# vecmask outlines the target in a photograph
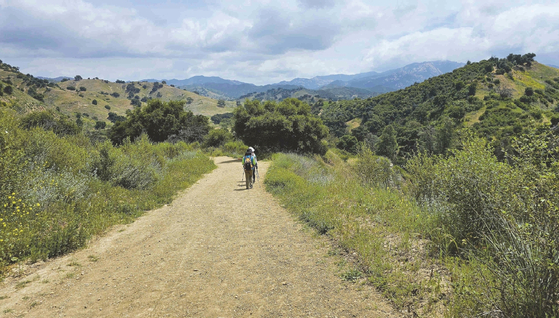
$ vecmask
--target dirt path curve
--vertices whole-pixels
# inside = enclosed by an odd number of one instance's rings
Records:
[[[21,277],[6,279],[0,287],[0,316],[11,317],[396,317],[391,308],[370,286],[346,282],[339,278],[339,256],[328,256],[329,244],[324,238],[314,236],[281,208],[271,195],[265,192],[261,183],[268,165],[264,161],[260,165],[261,180],[253,190],[245,190],[241,178],[240,161],[220,157],[215,159],[218,168],[181,194],[172,204],[147,213],[132,224],[116,227],[103,237],[91,242],[88,248],[54,260],[24,268]]]

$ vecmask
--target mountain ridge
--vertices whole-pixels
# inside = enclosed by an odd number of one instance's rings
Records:
[[[297,78],[287,81],[263,85],[257,85],[236,80],[225,79],[218,76],[210,76],[198,75],[185,79],[158,79],[150,78],[137,81],[127,81],[127,83],[134,82],[147,82],[152,83],[161,82],[205,96],[216,99],[233,100],[239,99],[246,95],[263,93],[268,91],[277,89],[290,90],[305,89],[313,91],[322,91],[322,95],[330,95],[323,93],[334,88],[348,88],[344,90],[336,90],[349,92],[338,98],[353,98],[356,94],[351,93],[351,88],[361,97],[369,97],[400,89],[435,76],[449,72],[465,64],[449,61],[428,61],[409,64],[403,67],[381,72],[372,71],[354,74],[336,74],[317,76],[310,78]],[[72,78],[65,76],[55,78],[39,77],[57,82],[63,79]],[[371,92],[367,96],[364,90]]]
[[[360,95],[363,89],[370,91],[372,96],[400,89],[435,76],[449,72],[464,65],[464,63],[449,61],[429,61],[409,64],[403,67],[381,72],[372,71],[355,74],[336,74],[320,76],[309,78],[296,78],[292,80],[263,85],[257,85],[234,80],[230,80],[215,76],[208,77],[200,75],[182,80],[173,79],[168,80],[145,79],[141,81],[154,82],[164,81],[169,84],[210,97],[219,99],[232,100],[238,99],[248,94],[257,94],[276,89],[292,90],[300,88],[312,90],[325,90],[344,87],[360,89]]]

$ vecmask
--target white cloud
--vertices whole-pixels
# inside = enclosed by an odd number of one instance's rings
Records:
[[[441,59],[460,61],[474,60],[511,53],[542,52],[552,63],[559,64],[558,56],[553,63],[553,54],[559,55],[559,5],[549,0],[534,1],[506,0],[421,1],[409,0],[390,2],[378,0],[287,0],[280,2],[269,0],[210,1],[194,0],[184,3],[177,2],[148,4],[122,0],[0,0],[0,58],[15,61],[27,72],[39,71],[46,76],[49,67],[62,75],[100,71],[92,76],[129,79],[150,77],[183,78],[195,75],[214,75],[259,83],[335,73],[354,73],[400,67],[407,63]],[[50,61],[41,67],[39,61]],[[108,67],[95,67],[102,64]]]
[[[386,64],[390,65],[440,59],[449,59],[461,61],[484,59],[496,53],[506,54],[511,53],[543,52],[541,53],[555,52],[559,51],[559,4],[549,4],[547,5],[528,5],[510,8],[497,13],[496,6],[490,6],[483,8],[469,9],[457,17],[462,26],[437,28],[430,30],[413,32],[393,39],[384,39],[372,46],[364,60],[376,66]]]
[[[335,5],[339,1],[337,0],[298,0],[299,3],[302,7],[307,8],[312,8],[317,9],[331,7]]]

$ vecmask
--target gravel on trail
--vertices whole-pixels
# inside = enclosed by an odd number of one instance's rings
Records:
[[[264,189],[263,180],[269,162],[259,162],[260,178],[253,189],[245,190],[240,160],[218,156],[215,160],[218,168],[178,195],[172,203],[159,209],[147,212],[131,224],[116,226],[104,235],[89,242],[88,247],[65,256],[39,263],[23,265],[0,284],[0,317],[396,317],[400,316],[371,285],[344,281],[340,276],[345,259],[339,255],[330,255],[331,243],[327,238],[316,235],[293,217]]]

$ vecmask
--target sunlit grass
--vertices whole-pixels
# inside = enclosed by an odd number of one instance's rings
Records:
[[[358,261],[357,268],[342,273],[342,279],[354,281],[363,275],[383,292],[399,308],[411,308],[416,312],[430,311],[430,315],[435,312],[420,303],[425,299],[433,299],[434,303],[445,299],[442,288],[436,289],[439,284],[434,282],[440,278],[425,274],[421,270],[432,265],[434,261],[426,256],[427,252],[420,239],[423,233],[429,229],[431,220],[427,213],[396,189],[364,185],[352,172],[351,168],[332,153],[328,153],[326,163],[319,158],[280,154],[275,156],[273,164],[267,174],[265,182],[268,191],[277,196],[286,208],[319,233],[332,237],[342,249],[349,253],[356,253]]]

